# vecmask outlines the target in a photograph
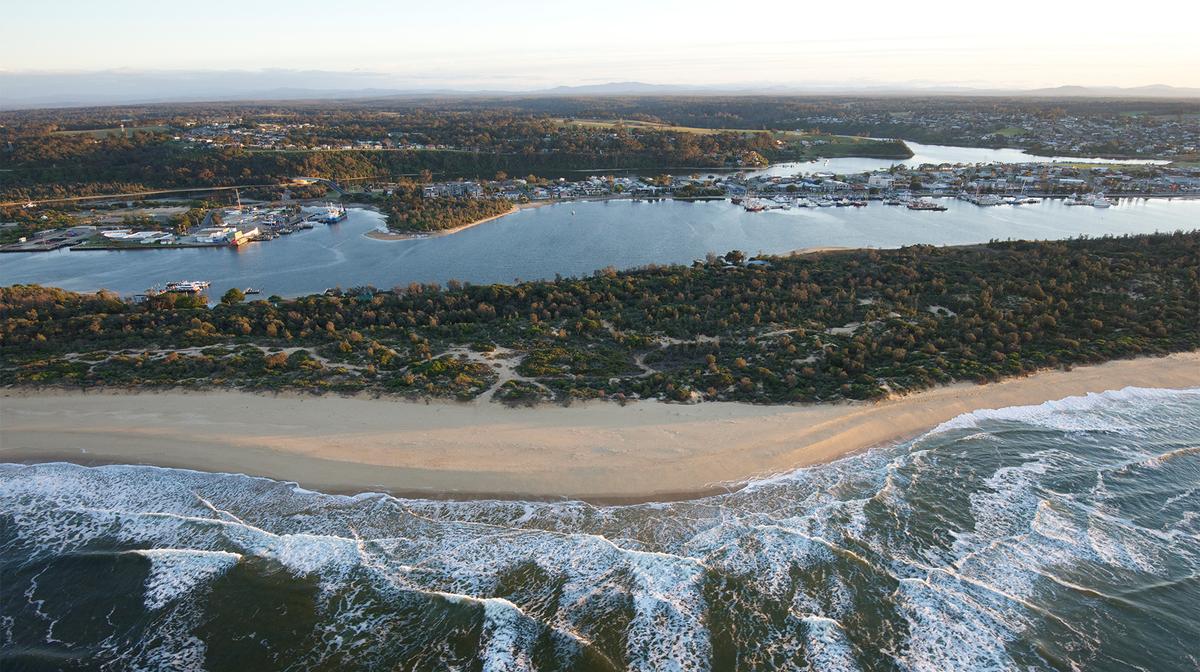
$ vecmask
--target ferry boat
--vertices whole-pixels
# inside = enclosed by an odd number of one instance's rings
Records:
[[[324,215],[318,218],[318,221],[327,224],[335,224],[346,219],[347,213],[345,207],[338,208],[331,203],[327,205]]]
[[[186,280],[182,281],[175,281],[166,283],[165,287],[162,291],[173,293],[183,293],[198,294],[208,289],[210,282],[206,281],[191,281]],[[147,290],[147,294],[157,293],[156,289]]]
[[[909,210],[932,211],[945,211],[949,208],[943,205],[941,205],[926,197],[910,201],[906,206]]]

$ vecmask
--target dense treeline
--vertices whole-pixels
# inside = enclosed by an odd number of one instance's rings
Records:
[[[594,277],[507,285],[441,287],[416,285],[382,292],[364,288],[333,295],[204,306],[203,299],[163,294],[141,304],[126,303],[111,294],[79,294],[31,285],[0,289],[0,382],[7,384],[236,386],[472,397],[495,385],[498,399],[659,397],[680,400],[740,400],[766,403],[868,399],[960,380],[987,381],[1046,368],[1197,349],[1200,345],[1200,232],[1052,242],[1000,242],[973,247],[848,251],[746,262],[738,252],[694,266],[597,273]],[[517,376],[501,381],[490,362],[512,357]]]
[[[201,122],[179,115],[145,121],[178,126],[145,126],[117,133],[63,132],[62,128],[84,126],[88,111],[60,112],[65,118],[50,124],[44,112],[10,113],[12,125],[0,127],[0,202],[131,192],[154,189],[279,183],[300,175],[339,179],[412,175],[428,170],[442,177],[488,177],[500,171],[516,174],[569,174],[574,171],[727,168],[809,157],[810,151],[794,142],[779,142],[772,134],[736,132],[700,133],[651,127],[566,124],[555,118],[494,103],[491,107],[464,111],[448,105],[429,107],[415,104],[399,112],[381,112],[365,109],[345,110],[337,106],[318,108],[280,108],[269,112],[250,107],[227,128],[269,127],[285,134],[278,150],[250,149],[228,143],[239,141],[235,136],[219,137],[214,145],[173,138]],[[822,148],[826,155],[875,155],[905,158],[912,154],[903,143],[868,142]],[[102,110],[92,112],[95,126],[115,122]],[[383,149],[347,149],[355,141],[377,142]]]
[[[389,195],[378,201],[381,209],[387,216],[388,227],[394,231],[431,232],[456,228],[506,213],[513,209],[512,203],[506,199],[475,197],[446,197],[424,198],[419,185],[401,184]]]

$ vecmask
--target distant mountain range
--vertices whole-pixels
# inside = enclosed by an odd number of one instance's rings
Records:
[[[781,84],[667,85],[631,81],[522,90],[387,86],[389,77],[377,73],[270,70],[264,71],[151,72],[111,71],[88,73],[41,73],[0,71],[0,109],[166,103],[170,102],[370,99],[416,97],[646,96],[699,95],[851,95],[874,96],[1008,96],[1056,98],[1083,97],[1136,99],[1200,98],[1200,89],[1155,85],[1128,88],[1071,86],[1023,90],[911,84]]]

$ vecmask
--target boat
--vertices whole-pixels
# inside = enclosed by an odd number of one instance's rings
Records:
[[[261,294],[261,289],[252,287],[248,287],[243,290],[244,295],[250,295]]]
[[[1063,202],[1063,205],[1068,206],[1074,206],[1085,205],[1081,201],[1072,196],[1066,197]]]
[[[332,225],[345,220],[347,216],[347,212],[344,206],[339,208],[331,203],[326,207],[324,216],[317,217],[319,222]]]
[[[1106,208],[1111,207],[1112,203],[1102,194],[1098,194],[1096,198],[1092,201],[1091,206],[1098,208]]]
[[[175,281],[166,283],[164,291],[171,293],[186,293],[197,294],[206,290],[211,284],[207,281],[191,281],[185,280],[183,281]],[[153,290],[148,290],[149,293]]]
[[[886,205],[902,205],[903,202],[898,198],[887,198],[882,202]]]
[[[834,205],[833,201],[827,198],[821,198],[816,201],[816,205],[819,207],[830,207]]]
[[[923,197],[909,202],[906,206],[909,210],[932,211],[945,211],[949,208],[945,206],[937,203],[927,197]]]

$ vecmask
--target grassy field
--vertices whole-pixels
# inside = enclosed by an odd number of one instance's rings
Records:
[[[136,132],[168,132],[170,127],[159,125],[151,126],[130,126],[125,128],[124,131],[120,128],[91,129],[79,130],[68,130],[56,131],[54,135],[88,135],[97,138],[119,135],[123,132],[131,133]]]
[[[592,119],[570,119],[558,118],[558,122],[565,126],[572,125],[597,128],[614,128],[620,125],[630,128],[638,128],[650,130],[691,133],[707,135],[726,133],[734,133],[747,135],[759,133],[768,133],[776,139],[787,141],[810,140],[818,140],[833,144],[857,144],[865,142],[877,142],[873,139],[854,136],[815,134],[797,131],[729,128],[706,128],[679,126],[662,123],[623,119],[614,120]]]
[[[1022,135],[1026,133],[1026,129],[1018,127],[1006,127],[993,132],[994,134],[1006,137],[1013,137]]]

